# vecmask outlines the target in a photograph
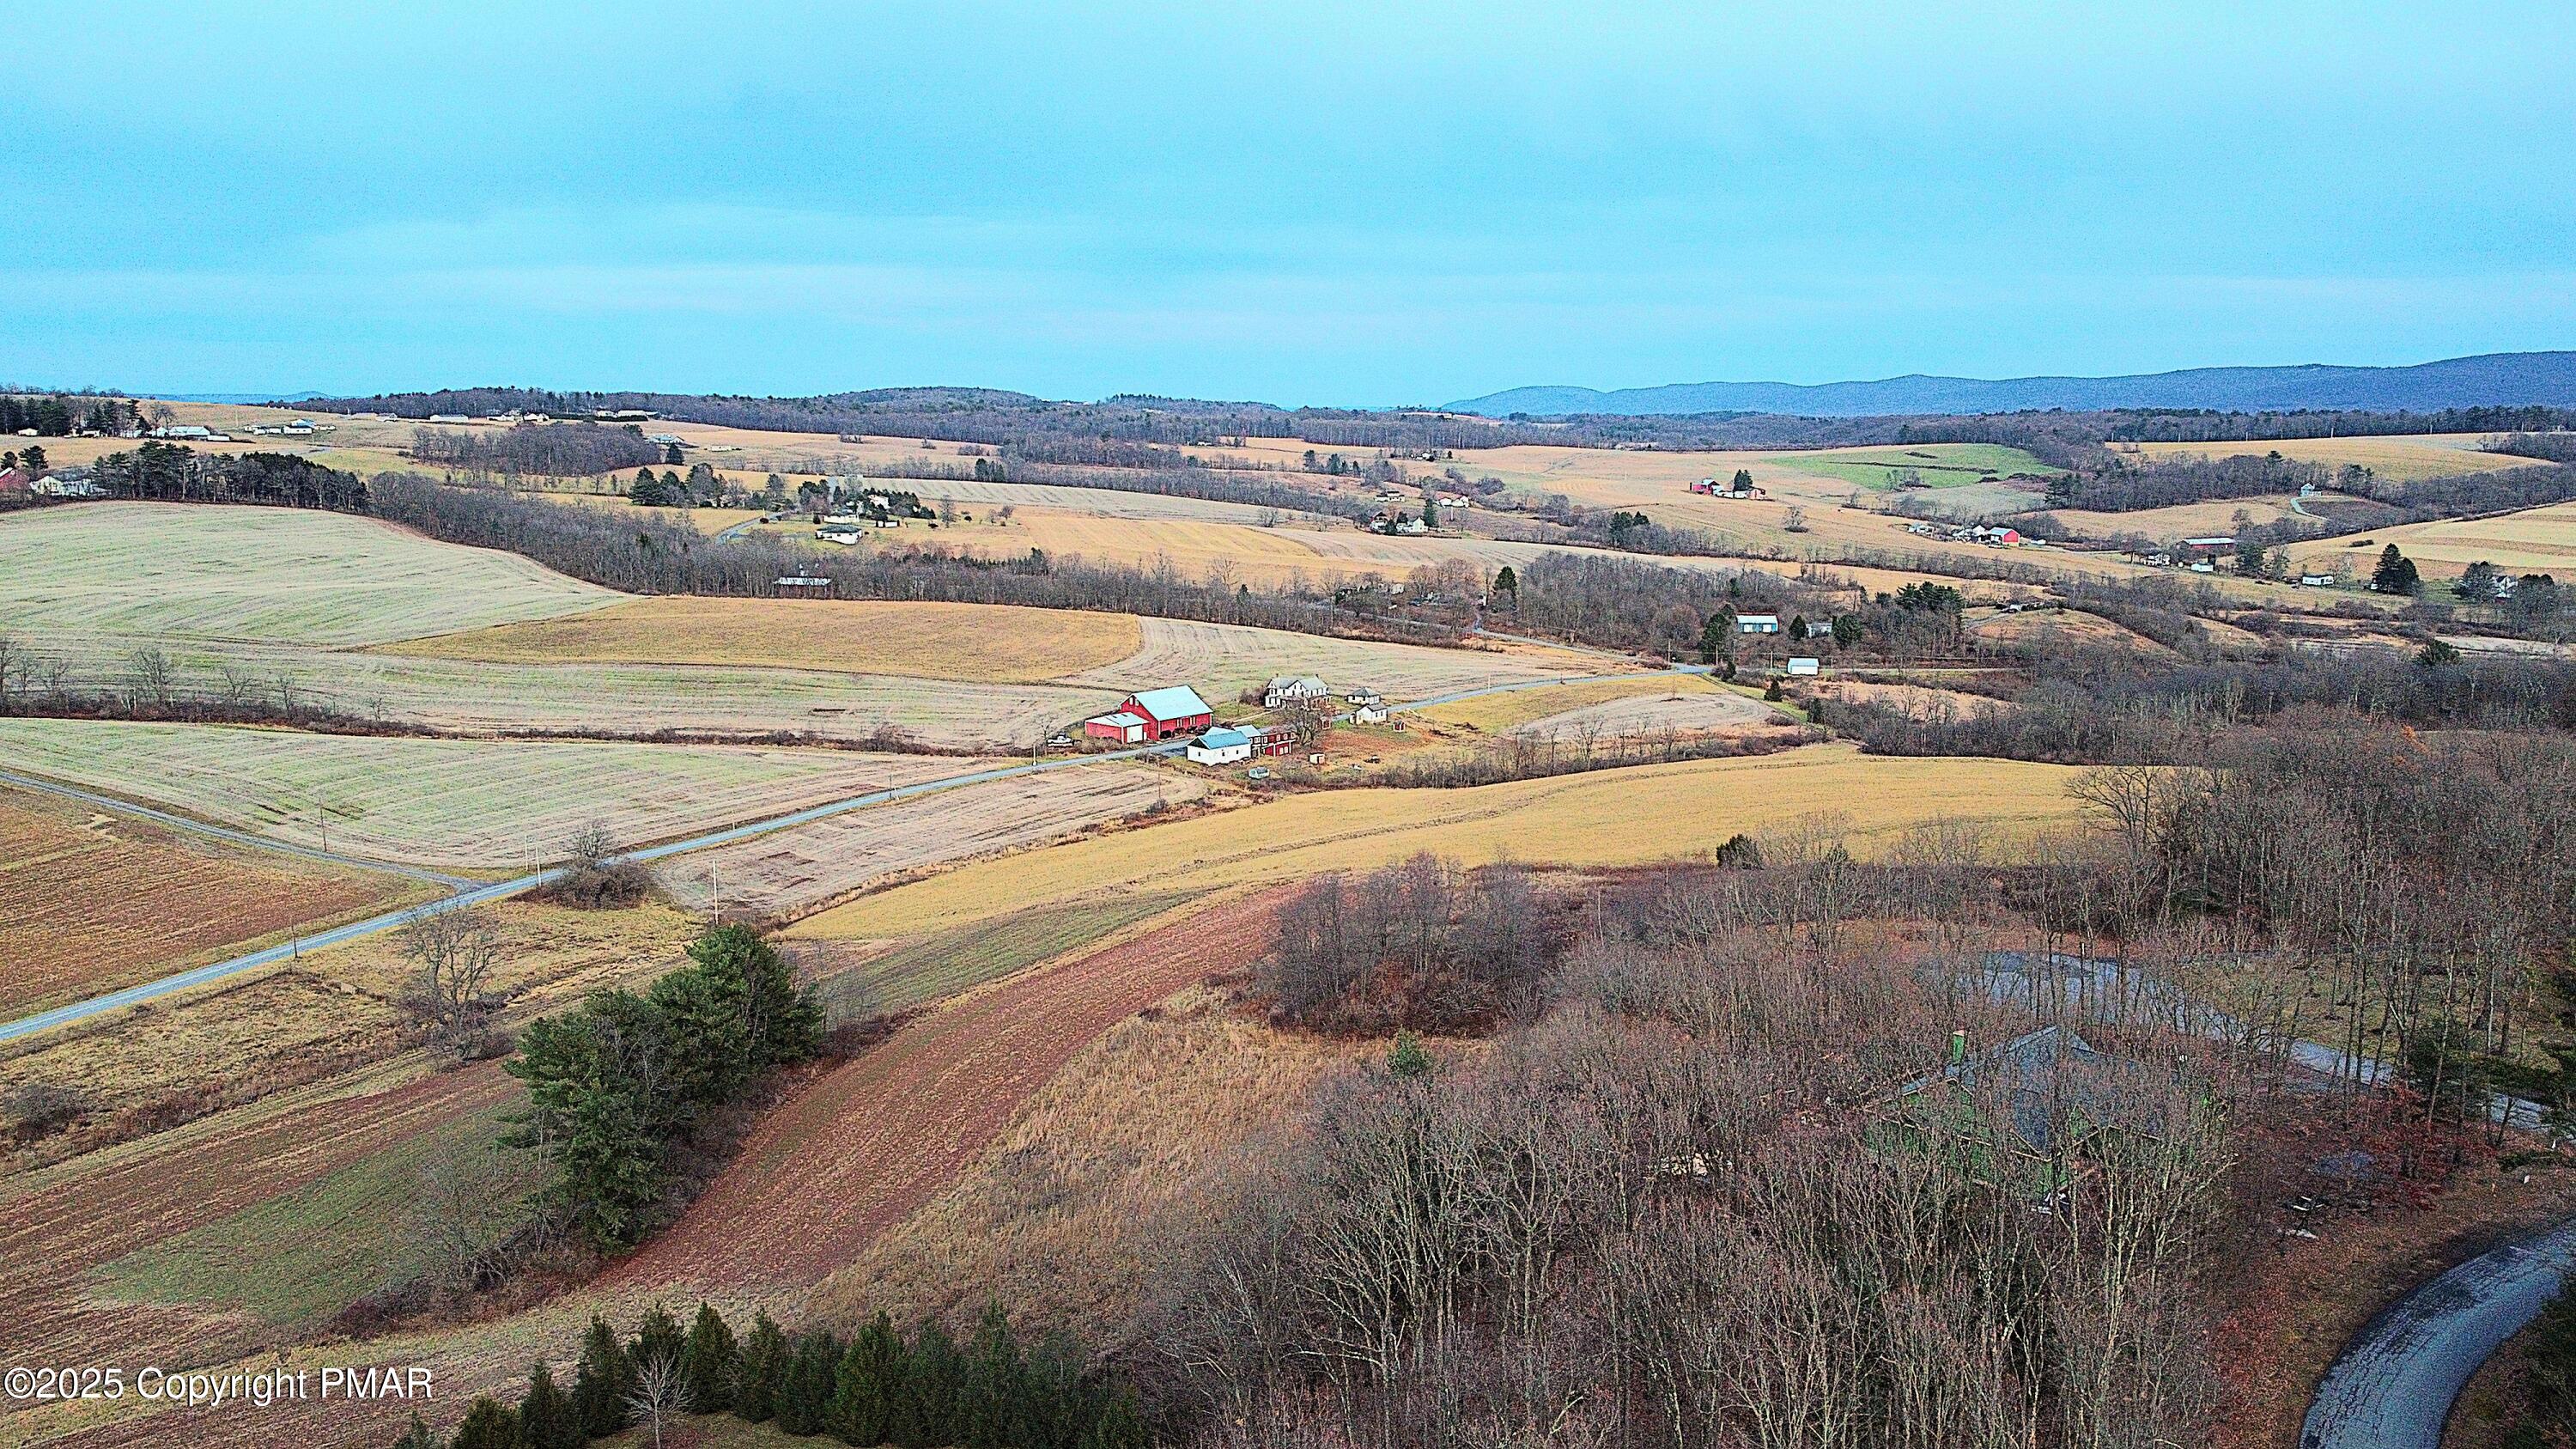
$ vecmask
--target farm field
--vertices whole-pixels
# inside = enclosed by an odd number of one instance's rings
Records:
[[[671,897],[694,911],[715,908],[773,916],[797,915],[886,877],[1021,847],[1198,798],[1205,787],[1188,777],[1145,767],[1106,764],[984,782],[832,816],[743,841],[671,858],[655,870]]]
[[[756,739],[780,733],[862,743],[891,727],[927,745],[971,751],[1023,749],[1064,724],[1116,702],[1113,689],[994,684],[775,668],[687,665],[509,665],[364,652],[225,644],[165,646],[175,697],[226,698],[238,684],[261,699],[290,694],[299,702],[353,716],[465,733],[542,733],[626,736],[670,732]],[[131,686],[130,638],[74,635],[47,637],[28,650],[30,657],[59,662],[68,688],[107,690]]]
[[[113,990],[306,929],[364,916],[436,893],[425,883],[231,846],[129,817],[109,815],[58,797],[0,786],[0,1019],[11,1019],[73,999]]]
[[[2532,465],[2535,460],[2479,450],[2488,434],[2426,434],[2216,443],[2184,442],[2149,442],[2133,445],[2148,458],[2181,455],[2206,457],[2261,456],[2276,451],[2286,458],[2338,468],[2354,464],[2369,468],[2380,479],[2401,482]]]
[[[106,501],[0,515],[0,619],[31,645],[51,631],[338,646],[368,644],[517,620],[548,618],[599,608],[622,596],[553,572],[517,555],[439,543],[374,520],[312,510]]]
[[[1897,489],[1899,475],[1912,472],[1930,489],[1950,488],[2015,475],[2046,477],[2062,472],[2021,449],[1995,444],[1955,443],[1876,446],[1770,454],[1764,460],[1778,466],[1883,492]]]
[[[1275,587],[1291,584],[1327,585],[1373,573],[1399,577],[1409,566],[1378,559],[1339,558],[1318,551],[1311,541],[1328,535],[1306,528],[1265,528],[1226,520],[1121,518],[1054,508],[1014,507],[1010,519],[1000,520],[988,505],[974,521],[944,525],[926,539],[902,532],[888,537],[896,545],[928,544],[963,555],[995,560],[1023,558],[1035,547],[1062,564],[1078,561],[1149,571],[1172,570],[1182,578]],[[1347,537],[1363,540],[1374,536],[1352,531]]]
[[[986,604],[676,596],[636,600],[571,618],[511,624],[390,646],[387,653],[508,664],[598,663],[757,666],[1000,683],[1037,683],[1128,658],[1144,645],[1137,619],[1131,615]]]
[[[1142,619],[1143,645],[1134,656],[1068,677],[1067,682],[1124,691],[1188,680],[1214,705],[1276,674],[1318,674],[1338,693],[1364,684],[1400,701],[1495,685],[1598,672],[1605,661],[1568,653],[1418,646],[1343,639],[1204,622],[1149,617]]]
[[[2267,525],[2295,516],[2290,494],[2206,501],[2159,508],[2117,512],[2065,509],[2050,510],[2056,518],[2082,534],[2096,539],[2118,534],[2134,534],[2165,542],[2187,536],[2232,535],[2238,525],[2235,518],[2241,511],[2251,525]],[[2310,501],[2312,505],[2338,499],[2344,495],[2323,495]]]
[[[1027,912],[924,937],[836,968],[839,942],[806,947],[799,965],[819,977],[830,1020],[843,1021],[908,1010],[954,995],[1094,944],[1125,928],[1173,910],[1194,898],[1187,893],[1133,895],[1063,908]]]
[[[1335,1069],[1384,1056],[1385,1043],[1276,1031],[1236,1010],[1221,990],[1193,986],[1110,1028],[1056,1073],[951,1187],[873,1241],[821,1285],[808,1314],[835,1325],[855,1325],[882,1308],[902,1322],[919,1315],[977,1311],[983,1294],[995,1294],[1049,1321],[1069,1323],[1089,1342],[1120,1345],[1133,1339],[1162,1221],[1197,1208],[1236,1146],[1293,1117],[1308,1088]],[[1048,1210],[1029,1211],[1030,1184],[1047,1184]]]
[[[1509,732],[1519,738],[1572,742],[1681,735],[1702,735],[1779,722],[1783,717],[1761,701],[1722,688],[1699,690],[1683,688],[1635,695],[1569,709],[1515,726]]]
[[[1493,694],[1431,707],[1408,714],[1410,721],[1434,727],[1458,728],[1495,735],[1568,711],[1632,698],[1721,692],[1720,687],[1703,675],[1657,673],[1586,681],[1544,689]]]
[[[2348,579],[2368,580],[2381,548],[2394,543],[2427,577],[2456,577],[2469,563],[2484,560],[2509,573],[2547,572],[2564,582],[2576,575],[2576,503],[2562,503],[2485,518],[2446,520],[2407,525],[2293,546],[2290,554],[2299,566],[2324,565]]]
[[[0,719],[0,748],[26,771],[164,806],[274,838],[368,859],[459,868],[523,868],[558,858],[573,834],[596,822],[625,846],[658,841],[969,768],[955,759],[776,747],[664,746],[575,742],[504,742],[324,735],[218,726]]]
[[[2111,620],[2072,609],[2057,609],[2014,614],[1998,613],[1983,619],[1967,621],[1966,632],[1973,637],[1993,642],[2102,646],[2133,649],[2156,655],[2170,655],[2172,650]]]
[[[1821,745],[1767,756],[1657,765],[1461,789],[1345,789],[1300,795],[1218,814],[1057,845],[892,888],[808,918],[786,932],[797,939],[881,939],[986,919],[1002,908],[1136,890],[1210,889],[1371,867],[1428,850],[1477,864],[1507,855],[1534,864],[1621,865],[1704,854],[1737,832],[1759,833],[1823,811],[1848,815],[1853,852],[1865,858],[1879,841],[1927,819],[1951,817],[1988,821],[2010,834],[2049,830],[2075,818],[2080,808],[2063,793],[2068,768],[1989,759],[1868,758],[1849,745]]]

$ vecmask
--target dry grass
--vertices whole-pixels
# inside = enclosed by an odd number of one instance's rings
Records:
[[[673,858],[657,870],[667,892],[691,907],[780,916],[802,913],[892,876],[1021,848],[1113,821],[1198,799],[1206,789],[1199,781],[1166,771],[1117,765],[1098,765],[991,781],[837,815],[734,844]]]
[[[1168,1219],[1197,1209],[1225,1163],[1292,1117],[1318,1079],[1341,1064],[1383,1055],[1385,1045],[1282,1034],[1234,1012],[1225,992],[1193,986],[1150,1011],[1117,1024],[1057,1073],[953,1187],[886,1233],[820,1287],[809,1310],[825,1321],[851,1325],[878,1310],[967,1320],[991,1296],[1045,1321],[1068,1323],[1094,1344],[1127,1341]]]
[[[2291,555],[2302,566],[2322,564],[2349,580],[2368,580],[2382,548],[2393,543],[2428,576],[2455,577],[2471,562],[2484,560],[2509,573],[2550,572],[2563,581],[2576,573],[2576,503],[2561,503],[2481,519],[2447,520],[2407,525],[2294,546]]]
[[[2078,645],[2134,649],[2151,655],[2168,656],[2173,652],[2165,646],[2101,616],[2070,609],[2055,609],[2017,614],[1998,614],[1968,623],[1967,632],[1985,641],[2037,645],[2047,650]]]
[[[1515,727],[1510,733],[1526,739],[1580,742],[1709,735],[1783,723],[1789,718],[1756,698],[1722,688],[1713,690],[1674,689],[1601,702],[1552,714]]]
[[[2130,511],[2052,510],[2066,526],[2098,539],[2116,534],[2135,534],[2158,540],[2232,533],[2240,526],[2235,519],[2241,511],[2250,525],[2268,525],[2296,516],[2289,505],[2292,500],[2287,494],[2207,501]]]
[[[1137,618],[1126,615],[986,604],[795,600],[677,596],[639,600],[575,618],[508,625],[407,643],[390,653],[511,664],[609,663],[775,667],[1002,683],[1040,683],[1134,655],[1143,643]]]
[[[616,601],[620,595],[544,569],[519,555],[439,543],[372,519],[301,509],[117,502],[37,509],[0,516],[0,618],[27,643],[60,632],[344,646],[583,612]]]
[[[961,554],[995,560],[1023,558],[1035,547],[1060,563],[1080,561],[1150,572],[1168,571],[1187,581],[1213,581],[1226,587],[1245,582],[1259,588],[1327,585],[1373,573],[1400,578],[1410,564],[1324,556],[1310,542],[1325,535],[1309,529],[1265,528],[1240,522],[1191,519],[1109,517],[1058,508],[1015,507],[1007,520],[997,519],[993,505],[971,507],[973,521],[941,526],[925,539],[907,533],[888,536],[893,546],[928,544]]]
[[[102,814],[58,797],[0,787],[0,1018],[9,1018],[153,977],[430,895],[427,884],[238,848],[125,817]]]
[[[1432,707],[1408,715],[1410,721],[1437,727],[1462,728],[1490,734],[1500,734],[1530,723],[1599,704],[1642,697],[1702,695],[1721,692],[1713,682],[1700,675],[1653,674],[1579,682],[1541,689],[1495,694]]]
[[[1275,674],[1317,674],[1338,693],[1366,685],[1400,701],[1495,685],[1599,672],[1603,660],[1549,651],[1525,652],[1491,648],[1440,648],[1344,639],[1231,625],[1160,618],[1143,619],[1143,647],[1131,657],[1071,677],[1068,681],[1128,691],[1176,683],[1192,683],[1209,702],[1221,704]]]
[[[0,719],[0,745],[23,770],[161,805],[266,836],[368,859],[467,868],[516,868],[558,859],[571,835],[596,822],[627,846],[664,840],[970,768],[958,759],[798,748],[460,740],[328,735],[234,727],[40,719]]]
[[[2180,455],[2208,457],[2261,456],[2276,451],[2285,458],[2337,467],[2359,463],[2381,478],[2398,482],[2528,466],[2536,460],[2480,451],[2478,447],[2490,434],[2430,434],[2218,443],[2152,442],[2135,445],[2148,458]]]
[[[1942,816],[1989,821],[2010,835],[2054,828],[2075,818],[2079,807],[2062,792],[2069,768],[1990,759],[1865,758],[1850,746],[1826,745],[1767,756],[1649,766],[1465,789],[1347,789],[1294,796],[1230,812],[1057,845],[894,888],[810,918],[789,930],[797,938],[878,939],[949,927],[1040,902],[1076,900],[1119,891],[1200,889],[1290,879],[1330,870],[1364,869],[1428,850],[1477,864],[1507,856],[1534,863],[1622,865],[1705,854],[1739,831],[1759,832],[1823,810],[1848,814],[1856,855],[1911,825]]]

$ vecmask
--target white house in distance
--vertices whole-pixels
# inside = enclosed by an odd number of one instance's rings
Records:
[[[1218,727],[1208,731],[1185,746],[1186,757],[1193,763],[1208,765],[1224,765],[1248,759],[1253,752],[1253,741],[1246,732],[1230,727]]]
[[[1793,657],[1787,660],[1786,671],[1789,676],[1817,676],[1820,672],[1820,659],[1811,657]]]
[[[1355,723],[1362,725],[1382,724],[1389,718],[1389,711],[1381,700],[1354,705],[1352,717]]]
[[[2339,581],[2337,574],[2322,572],[2303,572],[2299,577],[2298,584],[2308,587],[2332,587]]]
[[[1271,677],[1265,688],[1263,700],[1265,708],[1277,709],[1288,703],[1325,697],[1329,692],[1322,678],[1312,675],[1295,676],[1281,675]]]
[[[1777,614],[1742,614],[1737,617],[1737,632],[1744,634],[1775,634],[1781,631],[1781,622]]]

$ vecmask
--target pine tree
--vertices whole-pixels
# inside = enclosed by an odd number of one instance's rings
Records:
[[[529,1388],[519,1407],[519,1422],[526,1449],[579,1449],[589,1440],[573,1403],[555,1384],[548,1364],[541,1359],[532,1366]]]
[[[407,1431],[393,1444],[393,1449],[440,1449],[438,1438],[418,1412],[414,1410]]]
[[[709,1415],[731,1408],[741,1356],[736,1341],[728,1326],[712,1307],[702,1301],[689,1333],[682,1361],[684,1389],[690,1412]]]
[[[595,1315],[586,1333],[571,1398],[584,1431],[593,1438],[606,1437],[626,1427],[629,1413],[626,1400],[634,1387],[634,1367],[604,1318]]]
[[[1079,1449],[1148,1449],[1151,1440],[1131,1392],[1122,1388],[1109,1393],[1080,1442]]]
[[[1433,1058],[1410,1030],[1399,1030],[1387,1061],[1387,1068],[1390,1074],[1401,1079],[1417,1079],[1431,1076],[1436,1066]]]
[[[828,1332],[808,1332],[797,1339],[792,1362],[783,1377],[775,1408],[775,1421],[781,1430],[792,1435],[813,1435],[827,1427],[842,1345]]]
[[[1812,629],[1802,613],[1793,616],[1787,627],[1786,634],[1792,640],[1802,641],[1808,639]]]
[[[784,1375],[792,1363],[786,1339],[777,1324],[763,1311],[756,1314],[754,1325],[741,1350],[739,1384],[733,1405],[733,1414],[749,1422],[765,1422],[776,1415],[778,1396]]]
[[[969,1449],[1012,1449],[1028,1436],[1025,1374],[1020,1352],[1002,1308],[996,1303],[987,1306],[967,1351],[957,1435]]]
[[[894,1435],[895,1405],[901,1400],[905,1350],[886,1313],[880,1312],[853,1340],[839,1365],[832,1408],[832,1428],[848,1443],[866,1446],[881,1445]]]
[[[2416,565],[2404,556],[2396,544],[2385,545],[2374,572],[2371,586],[2377,592],[2413,595],[2420,587],[2420,575]]]
[[[637,1335],[627,1346],[628,1359],[638,1369],[649,1363],[678,1363],[686,1353],[687,1337],[663,1305],[655,1304],[639,1322]]]
[[[524,1449],[518,1412],[486,1396],[476,1399],[450,1441],[450,1449]]]
[[[908,1449],[935,1449],[957,1442],[959,1406],[965,1367],[954,1340],[937,1320],[927,1320],[917,1329],[910,1355],[910,1368],[897,1425],[897,1441]]]

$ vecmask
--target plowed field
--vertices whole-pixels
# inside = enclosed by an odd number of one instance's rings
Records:
[[[1318,674],[1337,692],[1365,685],[1401,701],[1494,685],[1598,671],[1598,661],[1560,670],[1497,650],[1439,648],[1339,639],[1282,631],[1160,618],[1143,618],[1143,648],[1132,657],[1067,678],[1067,682],[1130,690],[1175,683],[1191,683],[1211,702],[1220,703],[1275,674]]]

